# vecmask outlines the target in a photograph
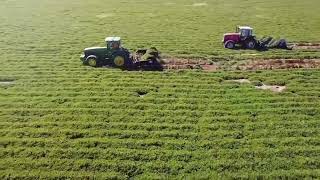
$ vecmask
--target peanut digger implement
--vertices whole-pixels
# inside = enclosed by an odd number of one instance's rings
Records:
[[[135,70],[139,69],[148,70],[162,70],[162,67],[160,63],[159,53],[157,49],[153,47],[149,49],[138,49],[135,53],[131,53],[126,49],[121,46],[121,37],[108,37],[105,39],[106,47],[92,47],[84,49],[84,53],[80,56],[80,60],[84,63],[83,64],[95,67],[107,66],[130,70]]]

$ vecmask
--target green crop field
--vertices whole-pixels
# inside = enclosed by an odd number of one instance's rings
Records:
[[[274,50],[264,52],[223,49],[221,41],[223,33],[234,31],[236,24],[248,24],[254,27],[257,36],[268,35],[287,38],[291,42],[303,42],[318,43],[320,39],[320,0],[299,1],[291,0],[208,0],[204,1],[188,0],[66,0],[0,0],[0,47],[2,55],[0,73],[0,179],[169,179],[173,178],[200,179],[222,179],[237,178],[254,179],[277,178],[281,179],[320,178],[320,69],[299,69],[207,72],[198,70],[187,70],[156,72],[134,71],[124,71],[116,69],[87,67],[80,64],[79,56],[83,49],[90,46],[103,46],[105,36],[121,36],[126,47],[132,50],[142,47],[156,46],[165,56],[205,58],[217,61],[272,58],[315,59],[320,57],[320,49]],[[281,93],[255,88],[260,84],[275,85],[286,88]],[[247,79],[246,83],[235,82],[240,79]]]
[[[114,35],[122,37],[127,48],[132,49],[143,47],[156,46],[164,53],[172,55],[202,57],[214,57],[229,56],[239,58],[253,56],[247,54],[257,54],[257,57],[320,57],[319,51],[275,51],[263,52],[231,51],[223,49],[221,41],[223,33],[235,31],[235,25],[250,25],[255,28],[255,33],[259,36],[270,35],[276,37],[286,38],[291,42],[320,42],[320,36],[320,0],[299,1],[293,0],[244,0],[209,0],[205,1],[185,0],[108,0],[104,1],[100,0],[71,0],[65,1],[59,0],[55,1],[47,0],[22,0],[18,1],[8,0],[1,0],[0,13],[1,11],[0,31],[4,34],[0,37],[2,49],[27,52],[59,53],[73,57],[84,48],[89,46],[104,45],[104,37]]]

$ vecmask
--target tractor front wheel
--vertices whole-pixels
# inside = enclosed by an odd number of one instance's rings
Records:
[[[230,49],[234,49],[235,47],[235,43],[232,41],[228,41],[224,44],[225,48]]]
[[[255,49],[256,45],[256,41],[252,40],[250,40],[246,42],[245,45],[247,49]]]
[[[98,64],[97,59],[96,57],[88,57],[86,61],[87,61],[88,65],[92,67],[97,67]]]

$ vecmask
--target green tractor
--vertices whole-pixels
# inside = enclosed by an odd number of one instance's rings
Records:
[[[92,47],[84,49],[84,53],[82,54],[80,58],[85,65],[90,65],[88,66],[96,67],[105,65],[122,68],[126,67],[131,65],[130,56],[130,52],[126,49],[121,47],[121,41],[120,37],[108,37],[105,39],[106,45],[106,47]]]
[[[121,46],[121,37],[108,37],[105,39],[106,47],[93,47],[84,49],[84,53],[80,57],[80,58],[84,65],[88,65],[93,67],[106,66],[114,67],[124,69],[146,69],[155,70],[162,69],[159,59],[159,53],[156,48],[144,49],[140,49],[135,52],[137,53],[132,54],[126,49]]]

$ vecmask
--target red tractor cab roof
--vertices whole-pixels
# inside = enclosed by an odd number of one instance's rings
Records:
[[[239,35],[239,33],[225,33],[224,36],[234,36]]]

